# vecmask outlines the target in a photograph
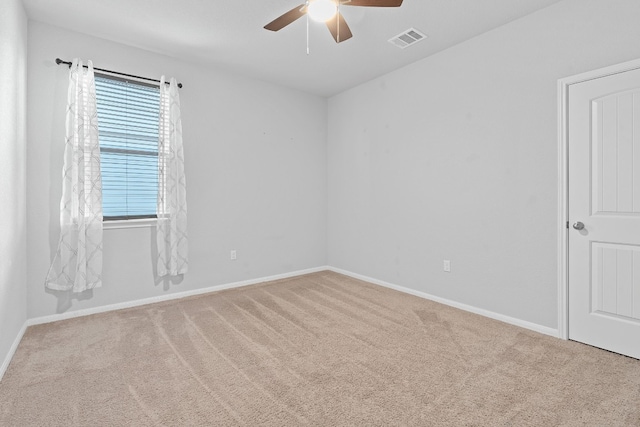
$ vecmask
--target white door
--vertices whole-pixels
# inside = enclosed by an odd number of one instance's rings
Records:
[[[578,341],[640,359],[640,68],[605,76],[570,85],[568,89],[568,147],[569,169],[568,173],[569,263],[569,339]]]

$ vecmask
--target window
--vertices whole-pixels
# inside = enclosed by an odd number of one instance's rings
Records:
[[[158,144],[160,93],[157,86],[96,74],[95,79],[99,128],[99,138],[101,161],[103,208],[103,217],[105,221],[147,218],[156,218],[158,183]]]

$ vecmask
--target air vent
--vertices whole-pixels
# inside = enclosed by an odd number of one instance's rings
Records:
[[[411,28],[388,40],[391,43],[402,49],[414,44],[428,37],[427,36],[414,28]]]

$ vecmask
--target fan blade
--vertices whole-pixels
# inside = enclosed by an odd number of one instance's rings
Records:
[[[398,7],[402,5],[403,0],[346,0],[342,2],[342,4],[348,6],[374,7]]]
[[[337,43],[344,41],[352,37],[352,34],[342,14],[337,13],[335,18],[333,18],[326,22],[328,28]],[[338,29],[338,24],[339,26],[339,32]]]
[[[277,31],[285,27],[306,14],[305,3],[294,8],[280,16],[271,22],[264,26],[265,29],[273,31]]]

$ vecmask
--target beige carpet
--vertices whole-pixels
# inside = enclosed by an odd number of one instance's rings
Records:
[[[32,327],[26,333],[0,386],[0,425],[5,426],[224,426],[228,425],[319,426],[640,426],[640,361],[572,342],[567,342],[329,272],[322,272],[292,279]]]

